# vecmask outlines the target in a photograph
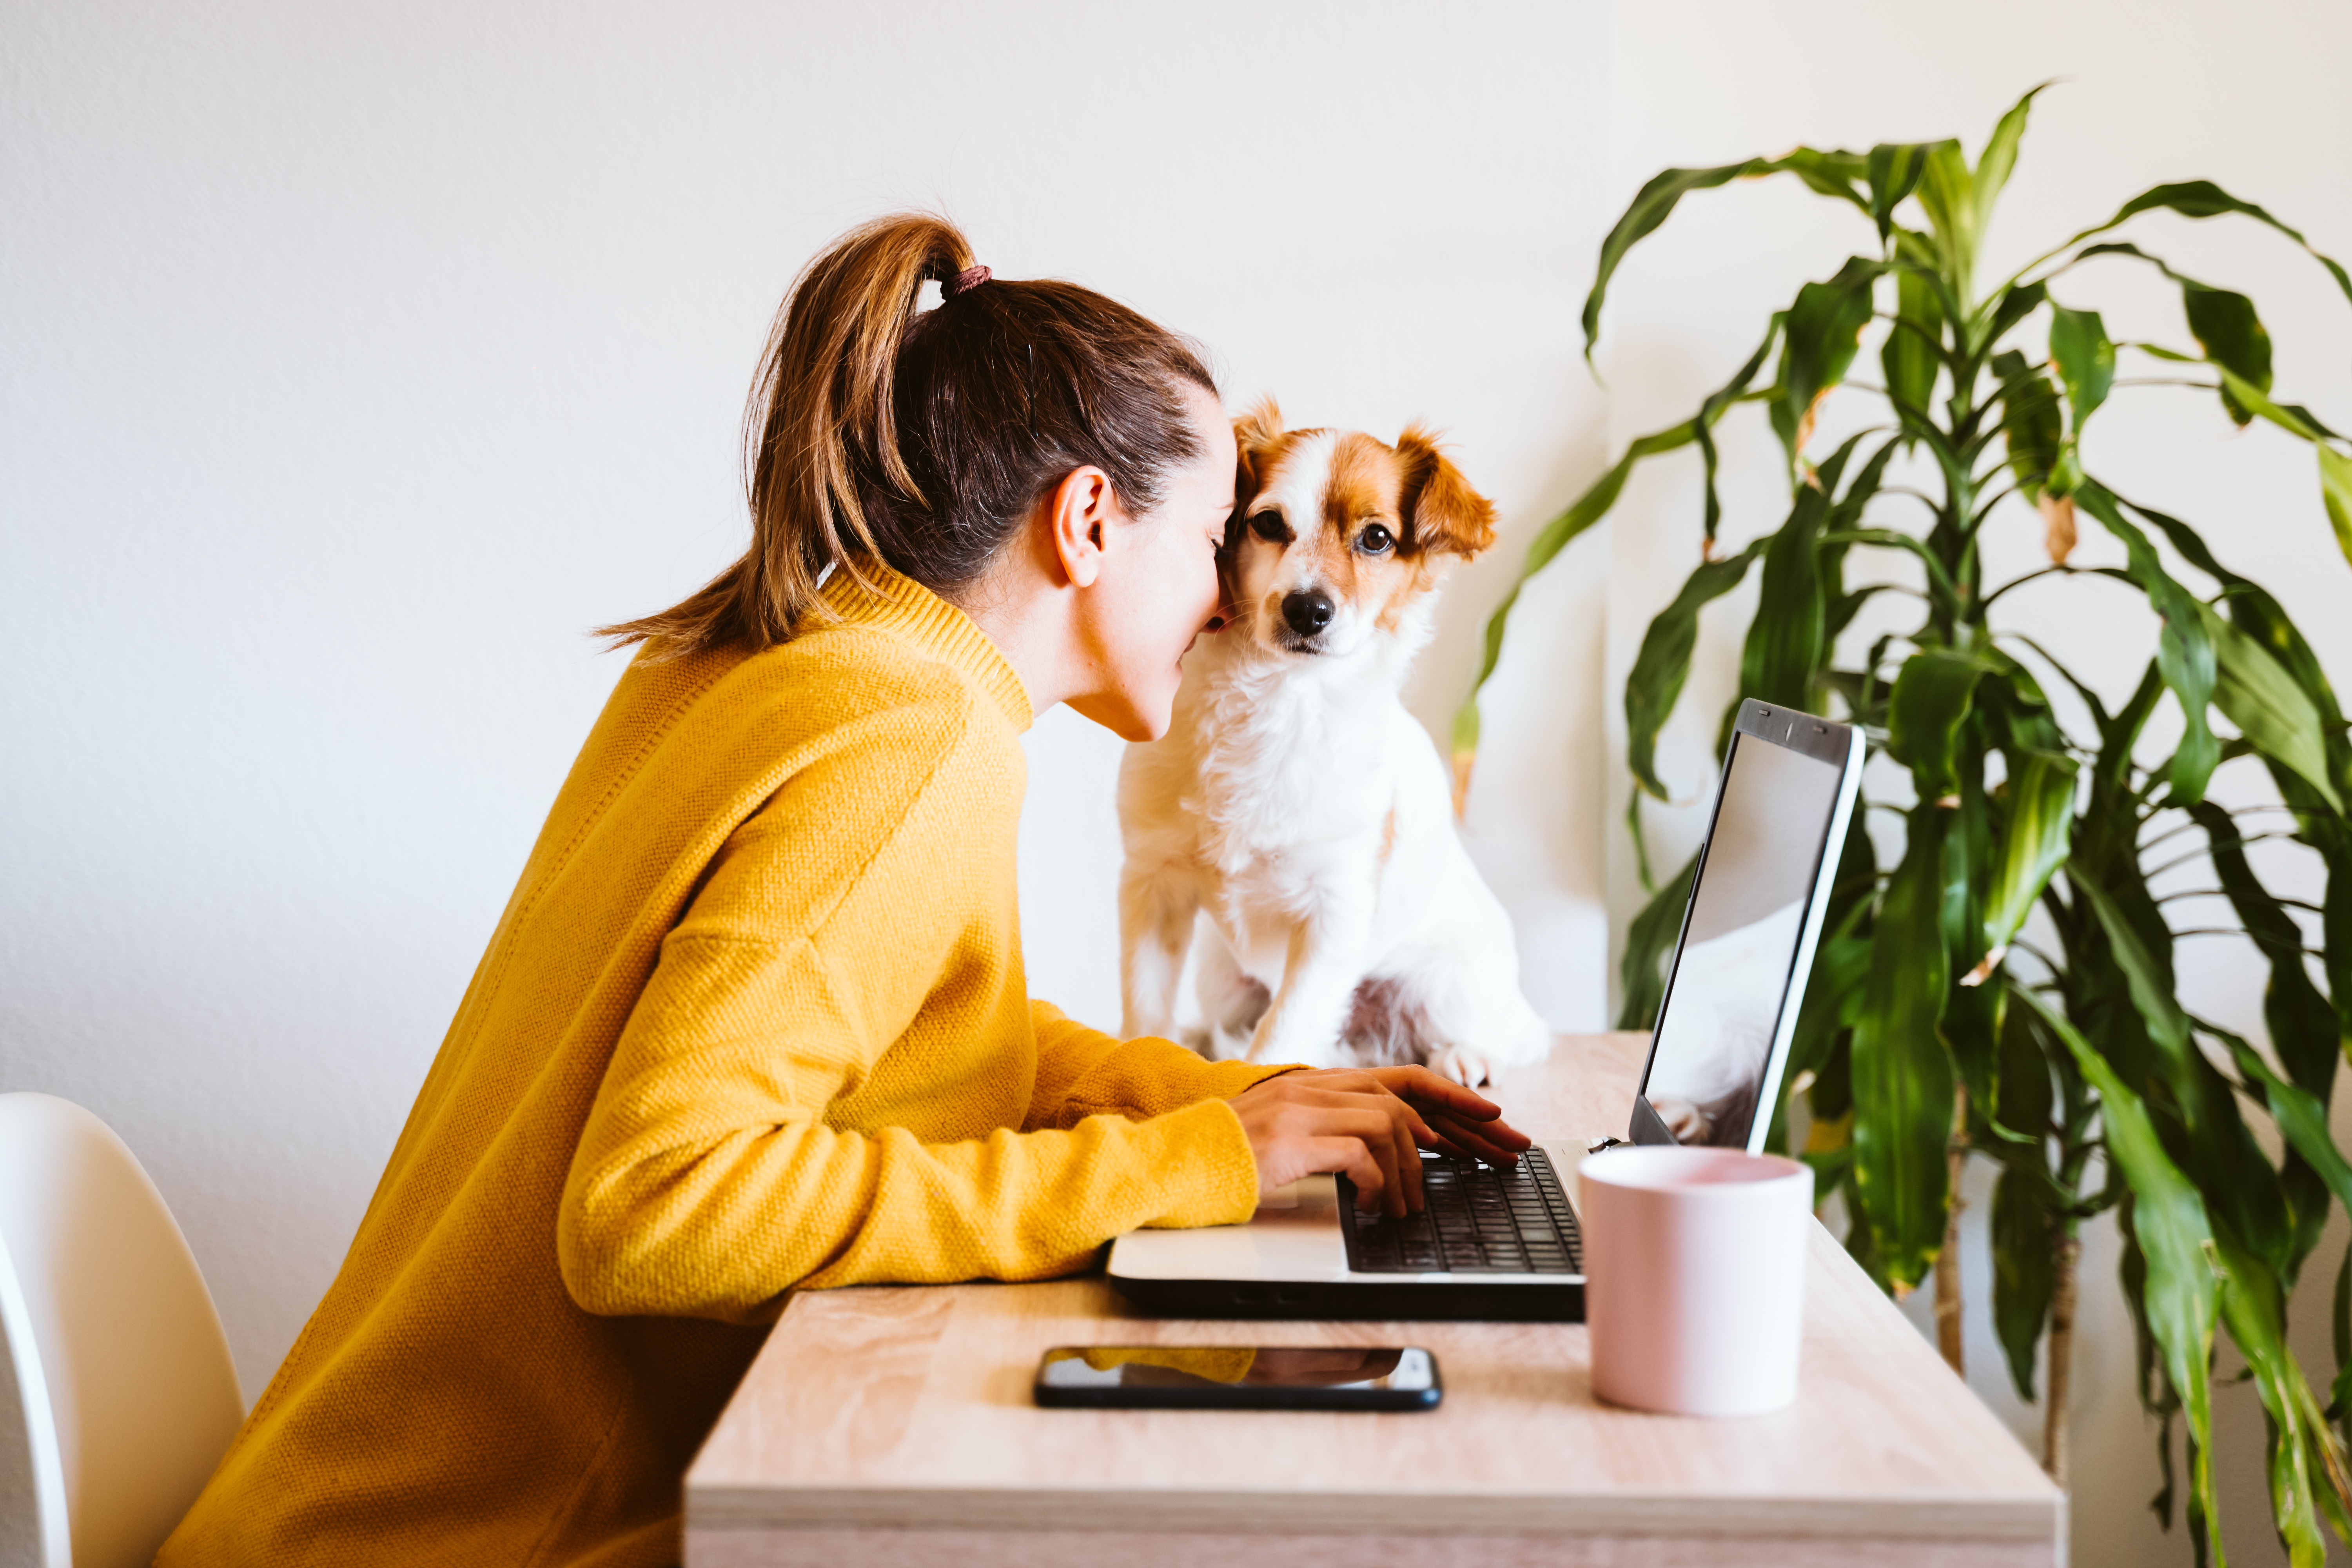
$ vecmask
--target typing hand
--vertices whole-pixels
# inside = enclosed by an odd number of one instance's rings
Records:
[[[1417,1110],[1432,1135],[1422,1145],[1455,1157],[1475,1157],[1498,1165],[1514,1164],[1521,1152],[1531,1146],[1532,1140],[1501,1120],[1499,1107],[1479,1094],[1423,1066],[1370,1068],[1365,1075],[1377,1079]]]
[[[1265,1080],[1229,1101],[1242,1121],[1255,1160],[1261,1196],[1309,1174],[1346,1173],[1356,1187],[1360,1206],[1398,1215],[1422,1208],[1418,1147],[1509,1164],[1531,1142],[1499,1120],[1499,1109],[1477,1094],[1421,1067],[1300,1071]]]

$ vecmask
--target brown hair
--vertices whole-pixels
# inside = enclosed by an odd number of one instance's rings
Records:
[[[856,573],[860,558],[877,559],[936,592],[948,593],[974,582],[1055,485],[1080,466],[1102,468],[1129,514],[1141,517],[1160,502],[1168,471],[1202,451],[1187,416],[1181,383],[1217,392],[1197,352],[1183,340],[1117,302],[1068,282],[986,280],[953,288],[973,259],[966,238],[942,217],[909,213],[875,220],[846,234],[800,274],[772,330],[747,409],[744,447],[753,537],[744,556],[685,601],[655,615],[598,629],[618,646],[657,638],[662,658],[740,642],[755,652],[785,640],[813,606],[827,567]],[[949,286],[938,309],[918,310],[925,281]]]

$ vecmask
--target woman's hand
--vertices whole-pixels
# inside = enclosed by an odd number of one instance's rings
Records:
[[[1421,1066],[1367,1069],[1306,1070],[1265,1079],[1229,1101],[1242,1121],[1257,1167],[1261,1196],[1309,1174],[1345,1173],[1358,1188],[1360,1206],[1398,1215],[1422,1208],[1419,1148],[1507,1165],[1532,1142],[1500,1120],[1498,1106]]]

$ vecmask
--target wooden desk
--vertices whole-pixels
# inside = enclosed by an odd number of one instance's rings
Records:
[[[1099,1277],[1037,1284],[841,1289],[795,1298],[686,1479],[688,1568],[814,1564],[828,1568],[1090,1568],[1139,1563],[1254,1568],[1593,1568],[1802,1563],[1808,1568],[2020,1568],[2060,1563],[2064,1497],[1824,1231],[1814,1227],[1801,1397],[1786,1413],[1729,1421],[1660,1416],[1596,1404],[1582,1324],[1172,1321],[1133,1317]],[[1415,1415],[1038,1410],[1028,1394],[1038,1355],[1055,1343],[1423,1344],[1436,1353],[1446,1390],[1439,1411]],[[1507,1075],[1494,1091],[1517,1126],[1540,1136],[1623,1130],[1645,1037],[1564,1037],[1549,1064]]]

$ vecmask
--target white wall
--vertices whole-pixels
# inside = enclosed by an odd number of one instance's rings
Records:
[[[1118,19],[1091,5],[204,7],[16,2],[6,12],[0,249],[0,489],[8,649],[0,1088],[54,1090],[94,1106],[142,1153],[185,1226],[221,1302],[248,1394],[258,1391],[330,1279],[546,805],[619,668],[583,630],[678,598],[741,549],[736,421],[768,319],[796,266],[849,222],[898,205],[941,205],[1004,276],[1065,275],[1106,289],[1208,342],[1236,400],[1276,391],[1293,417],[1393,430],[1418,415],[1452,427],[1465,470],[1501,504],[1512,539],[1572,491],[1601,447],[1600,396],[1574,364],[1572,276],[1599,238],[1607,10],[1598,2],[1433,18],[1412,6],[1194,6]],[[1599,756],[1570,737],[1598,723],[1599,552],[1588,548],[1540,596],[1562,629],[1529,642],[1505,690],[1475,836],[1522,912],[1539,996],[1563,1027],[1602,1018]],[[1037,726],[1023,876],[1034,988],[1116,1026],[1114,739],[1061,712]],[[1465,682],[1475,615],[1500,592],[1501,561],[1464,574],[1414,693],[1436,722]]]
[[[1639,253],[1611,317],[1607,398],[1578,363],[1574,317],[1599,237],[1640,178],[1665,162],[1982,128],[2027,81],[2058,72],[1996,245],[2016,248],[2159,177],[2208,173],[2352,253],[2335,165],[2352,125],[2328,70],[2351,41],[2341,5],[2303,0],[2229,27],[2186,7],[1990,4],[1966,13],[1811,0],[1797,13],[1729,4],[971,5],[171,5],[8,0],[0,40],[0,616],[9,659],[0,684],[0,1089],[45,1089],[92,1105],[142,1152],[184,1225],[223,1308],[248,1394],[258,1390],[326,1286],[545,806],[618,668],[582,630],[677,598],[740,548],[735,422],[765,321],[795,266],[846,223],[900,204],[944,205],[1002,274],[1077,278],[1207,341],[1235,400],[1271,389],[1295,419],[1392,428],[1419,414],[1452,428],[1465,468],[1503,507],[1505,545],[1456,580],[1411,699],[1440,731],[1523,541],[1633,432],[1675,419],[1743,353],[1763,311],[1843,254],[1793,189],[1715,192]],[[1686,464],[1637,482],[1620,522],[1576,545],[1528,595],[1491,698],[1471,842],[1518,920],[1532,996],[1564,1028],[1605,1020],[1604,905],[1626,911],[1618,770],[1599,743],[1639,630],[1691,561],[1696,513]],[[1116,1022],[1111,739],[1058,713],[1035,729],[1022,872],[1033,986],[1095,1022]],[[2179,417],[2112,460],[2280,587],[2339,673],[2352,663],[2306,459]],[[2283,244],[2177,225],[2162,237],[2183,263],[2252,285],[2279,340],[2280,380],[2344,423],[2348,314]],[[2135,1535],[2151,1476],[2112,1332],[2085,1357],[2078,1561],[2187,1561],[2184,1543]],[[1674,778],[1696,780],[1728,665],[1712,643],[1665,758]],[[2209,1011],[2251,1019],[2258,976],[2203,948],[2189,983]],[[1771,498],[1754,468],[1731,487],[1733,536],[1761,525]],[[1922,60],[1916,81],[1866,74],[1899,56]]]

